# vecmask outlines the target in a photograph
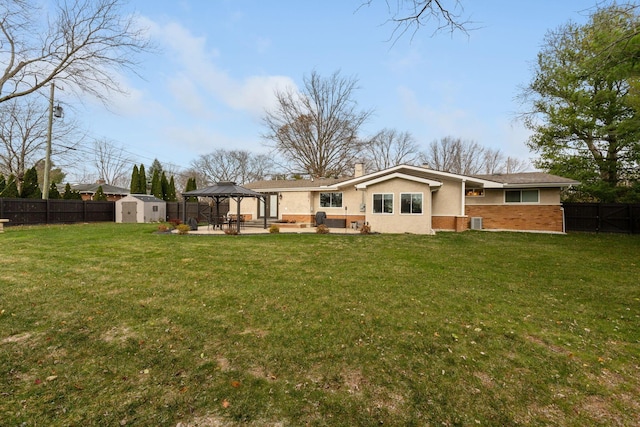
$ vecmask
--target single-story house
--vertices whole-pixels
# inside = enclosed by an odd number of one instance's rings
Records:
[[[142,223],[164,221],[166,220],[166,202],[152,195],[140,194],[131,194],[120,199],[115,202],[115,222],[120,223]]]
[[[83,200],[92,200],[101,185],[103,192],[109,201],[116,201],[126,196],[130,193],[129,189],[115,186],[108,184],[103,180],[99,180],[95,183],[91,184],[75,184],[71,185],[71,189],[79,192]],[[65,188],[65,184],[59,184],[57,185],[59,193],[63,193]]]
[[[439,230],[463,231],[469,229],[481,229],[557,232],[564,232],[564,215],[561,204],[560,195],[562,189],[580,183],[573,180],[540,172],[468,176],[434,170],[424,167],[401,165],[368,174],[356,172],[354,177],[334,179],[271,180],[248,183],[245,187],[264,194],[266,202],[258,200],[245,200],[240,209],[247,219],[266,217],[273,220],[312,224],[320,217],[331,227],[357,227],[367,222],[373,232],[431,234]],[[357,167],[355,171],[362,171],[362,167]]]

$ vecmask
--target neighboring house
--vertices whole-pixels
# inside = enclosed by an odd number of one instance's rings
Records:
[[[104,193],[109,201],[116,201],[128,195],[130,190],[128,189],[106,184],[104,180],[99,180],[93,184],[75,184],[71,185],[71,189],[80,193],[83,200],[92,200],[99,187],[101,186]],[[58,184],[58,190],[61,194],[64,193],[65,184]]]
[[[328,226],[351,227],[369,223],[373,232],[431,234],[439,230],[463,231],[472,228],[482,229],[558,232],[564,231],[560,193],[562,189],[579,183],[573,180],[538,172],[529,173],[468,176],[438,171],[422,167],[402,165],[369,174],[357,174],[353,178],[308,180],[278,180],[254,182],[244,186],[266,195],[266,203],[246,198],[241,205],[241,211],[248,218],[264,217],[278,220],[313,224],[319,211],[328,219]]]
[[[115,201],[115,222],[120,223],[140,223],[166,221],[166,202],[152,195],[140,194],[132,194]]]

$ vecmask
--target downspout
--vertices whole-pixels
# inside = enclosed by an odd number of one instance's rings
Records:
[[[464,178],[461,182],[461,211],[460,216],[465,216],[465,185],[466,181]]]
[[[430,197],[429,204],[429,211],[428,215],[429,223],[429,229],[431,234],[434,235],[436,234],[433,228],[433,195],[436,190],[430,187],[429,185],[429,199]]]

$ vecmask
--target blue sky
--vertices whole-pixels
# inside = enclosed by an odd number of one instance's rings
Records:
[[[374,0],[373,6],[358,8],[361,0],[284,1],[240,0],[136,0],[131,3],[147,28],[158,53],[141,58],[140,77],[130,74],[119,77],[129,96],[112,96],[109,110],[89,100],[73,112],[87,129],[91,139],[107,139],[125,148],[137,162],[149,165],[155,157],[165,164],[185,168],[197,157],[219,148],[248,150],[257,153],[268,153],[260,134],[265,130],[261,121],[265,109],[273,105],[274,89],[289,86],[301,87],[303,76],[314,70],[327,76],[339,69],[342,75],[358,77],[360,89],[354,94],[360,108],[376,110],[362,131],[364,137],[386,127],[410,132],[422,147],[437,139],[450,136],[473,140],[485,146],[500,149],[507,155],[528,159],[532,157],[525,145],[528,133],[514,117],[521,107],[514,98],[531,77],[531,68],[547,31],[569,21],[583,22],[596,0],[461,0],[464,12],[474,23],[469,35],[441,33],[433,37],[429,28],[424,28],[412,38],[406,36],[393,43],[388,40],[394,27],[383,24],[388,17],[384,0]]]

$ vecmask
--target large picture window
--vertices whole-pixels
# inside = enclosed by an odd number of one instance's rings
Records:
[[[332,193],[326,192],[328,193],[320,193],[320,207],[329,208],[342,208],[342,193]]]
[[[422,214],[423,210],[423,193],[403,193],[400,195],[401,201],[401,214]]]
[[[505,203],[539,203],[539,192],[536,188],[536,190],[505,190]]]
[[[373,213],[392,214],[393,212],[393,194],[373,194]]]

